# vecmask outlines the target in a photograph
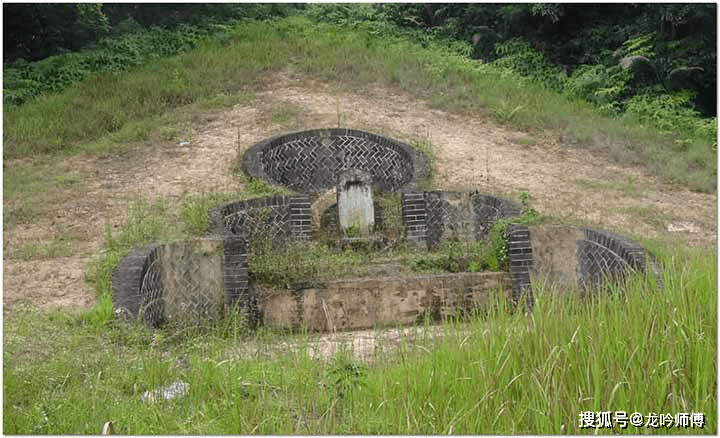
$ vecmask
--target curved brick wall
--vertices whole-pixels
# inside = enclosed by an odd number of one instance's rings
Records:
[[[112,275],[112,299],[115,315],[127,319],[132,319],[143,316],[150,327],[154,328],[160,325],[162,317],[162,310],[159,302],[156,298],[157,292],[149,291],[147,278],[152,277],[152,273],[157,271],[153,262],[156,261],[159,245],[153,244],[148,246],[134,250],[122,259]],[[151,275],[147,276],[150,271]]]
[[[196,315],[198,319],[211,318],[236,304],[249,317],[252,325],[259,323],[261,303],[248,271],[248,240],[262,232],[280,245],[292,238],[311,238],[310,198],[306,194],[296,196],[281,196],[236,202],[211,210],[213,237],[162,245],[153,244],[133,251],[121,260],[112,277],[112,300],[116,315],[131,318],[141,317],[152,329],[180,315]],[[658,287],[662,288],[661,273],[653,258],[638,244],[622,236],[604,231],[568,226],[540,225],[516,225],[508,226],[505,236],[509,253],[513,303],[525,303],[530,311],[535,301],[530,281],[540,272],[549,281],[569,285],[567,289],[588,292],[609,280],[616,280],[631,272],[652,272],[655,276]],[[518,215],[521,209],[510,201],[474,192],[406,192],[402,194],[402,213],[406,239],[429,248],[446,238],[481,239],[495,220]],[[333,205],[324,212],[324,222],[331,222],[336,216],[337,205]],[[382,211],[376,206],[376,223],[382,223]]]
[[[618,279],[630,272],[645,272],[649,268],[656,277],[656,283],[661,287],[660,271],[653,259],[647,255],[642,246],[622,236],[604,231],[585,228],[581,228],[583,238],[577,241],[578,278],[580,287],[585,290],[601,285],[605,281]]]
[[[648,272],[654,275],[658,288],[662,288],[661,272],[654,259],[642,246],[620,235],[600,230],[570,226],[545,224],[528,226],[522,225],[513,225],[507,228],[506,237],[515,301],[522,301],[525,296],[531,308],[534,301],[531,279],[545,286],[554,285],[563,290],[572,291],[579,291],[581,295],[589,294],[609,281],[616,281],[633,272]]]
[[[210,211],[210,232],[219,235],[231,235],[248,239],[252,236],[262,233],[277,242],[283,242],[292,236],[305,238],[309,237],[311,230],[310,201],[308,195],[300,195],[296,196],[279,196],[264,198],[259,198],[231,203],[214,209]]]
[[[246,171],[252,176],[263,179],[273,184],[285,186],[293,190],[308,193],[336,187],[338,175],[345,170],[355,168],[369,172],[373,178],[373,182],[380,190],[392,192],[406,186],[412,186],[419,180],[426,176],[426,160],[423,155],[408,145],[392,139],[359,130],[345,129],[316,129],[282,135],[257,143],[246,152],[244,159]]]
[[[430,191],[428,192],[406,192],[402,194],[402,214],[406,238],[422,247],[433,247],[439,244],[442,240],[452,236],[466,240],[483,240],[493,224],[500,219],[519,215],[521,211],[520,207],[510,201],[490,195],[484,195],[477,192],[460,192]]]
[[[224,239],[201,239],[175,242],[162,245],[153,244],[133,251],[121,260],[112,277],[112,300],[116,315],[128,319],[143,318],[146,324],[154,330],[169,320],[200,320],[221,318],[228,309],[235,305],[248,316],[250,325],[255,326],[258,321],[258,306],[257,297],[253,296],[250,289],[247,262],[247,242],[242,238],[227,235]]]
[[[474,214],[476,219],[476,239],[483,239],[488,233],[490,229],[497,220],[510,217],[521,215],[521,208],[514,203],[505,199],[489,195],[484,195],[474,191],[471,196]]]

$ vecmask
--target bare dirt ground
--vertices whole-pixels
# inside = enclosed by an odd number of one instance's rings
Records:
[[[75,176],[76,181],[53,192],[53,199],[49,199],[30,222],[4,227],[3,305],[7,312],[15,302],[24,302],[43,307],[81,308],[93,306],[96,294],[85,281],[86,264],[101,250],[105,227],[118,231],[126,221],[129,201],[140,198],[150,201],[161,195],[172,204],[187,193],[241,190],[243,179],[231,173],[238,154],[260,140],[292,130],[339,126],[361,129],[398,138],[403,141],[430,143],[434,149],[436,186],[449,190],[476,189],[517,200],[519,192],[529,192],[534,209],[558,217],[573,217],[610,230],[655,237],[670,234],[690,245],[713,246],[717,237],[716,194],[702,194],[663,184],[640,168],[618,166],[588,152],[563,148],[557,134],[530,134],[505,128],[482,118],[454,114],[430,108],[428,104],[396,90],[370,86],[357,94],[306,78],[301,80],[285,73],[271,76],[264,90],[256,93],[254,103],[192,115],[190,144],[183,146],[178,141],[138,146],[128,153],[106,156],[85,155],[62,158],[56,165]],[[72,256],[20,258],[20,249],[30,244],[43,244],[62,235],[73,235]],[[8,161],[5,166],[27,166],[28,159]],[[5,215],[13,209],[12,202],[6,200]]]

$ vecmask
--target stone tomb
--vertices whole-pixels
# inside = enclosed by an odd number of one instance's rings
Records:
[[[210,210],[211,224],[207,238],[167,244],[155,244],[135,250],[121,260],[112,278],[114,312],[119,316],[143,319],[153,329],[168,321],[192,323],[221,318],[235,306],[249,317],[250,326],[304,327],[309,330],[349,330],[380,325],[411,324],[429,315],[434,319],[470,312],[488,305],[491,293],[505,293],[514,305],[523,303],[532,310],[535,285],[548,285],[560,291],[578,291],[585,295],[610,280],[619,280],[631,272],[649,271],[659,291],[662,287],[661,271],[653,258],[640,245],[619,235],[599,230],[563,226],[510,224],[504,234],[509,262],[509,273],[464,273],[427,276],[344,279],[320,282],[303,278],[292,279],[283,290],[256,283],[248,263],[253,239],[267,239],[279,250],[293,240],[304,241],[313,239],[310,194],[336,187],[337,204],[327,214],[346,235],[338,241],[365,244],[373,239],[374,228],[384,222],[382,208],[374,205],[373,190],[384,192],[402,191],[400,206],[405,239],[421,248],[434,248],[446,240],[470,241],[486,239],[495,221],[521,215],[521,208],[510,201],[476,192],[417,191],[416,184],[427,176],[427,159],[408,145],[378,135],[350,129],[320,129],[287,134],[257,143],[245,155],[244,161],[249,175],[301,192],[291,196],[280,196],[235,202]],[[382,228],[375,237],[382,242]]]

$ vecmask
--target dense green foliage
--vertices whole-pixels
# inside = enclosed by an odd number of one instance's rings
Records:
[[[41,94],[57,92],[98,72],[122,72],[159,58],[172,56],[195,47],[204,39],[223,44],[227,39],[225,24],[240,19],[256,19],[282,16],[294,9],[283,5],[219,4],[115,4],[109,5],[69,4],[4,4],[5,17],[16,16],[27,19],[9,21],[5,29],[4,52],[4,104],[19,105]]]
[[[716,114],[716,34],[716,7],[715,3],[697,4],[593,4],[569,3],[565,4],[395,4],[383,6],[384,15],[399,25],[413,28],[426,29],[432,33],[473,43],[473,56],[490,62],[508,54],[497,47],[513,39],[522,39],[570,77],[579,68],[594,66],[614,67],[623,63],[632,73],[628,80],[614,80],[613,85],[621,85],[624,97],[628,97],[647,87],[667,93],[689,88],[694,91],[693,103],[698,111],[707,116]],[[627,64],[630,58],[640,56],[640,63]],[[550,75],[549,80],[552,85],[555,75]],[[542,73],[534,68],[532,74]]]
[[[40,60],[47,57],[94,46],[98,42],[108,37],[152,29],[177,30],[190,27],[204,28],[242,18],[257,19],[285,16],[302,5],[230,3],[223,4],[145,3],[74,4],[64,3],[5,3],[2,8],[5,17],[3,61],[12,63],[21,60],[28,62]]]
[[[140,43],[134,56],[127,56],[126,51],[139,43],[135,40],[112,43],[107,39],[150,29],[171,31],[158,37],[165,42],[183,38],[178,44],[184,48],[196,33],[206,33],[215,25],[243,18],[272,18],[300,12],[314,19],[343,24],[373,23],[376,29],[399,31],[391,23],[411,31],[415,38],[422,40],[464,41],[469,45],[467,55],[487,61],[514,56],[533,48],[532,62],[511,63],[517,72],[558,88],[558,72],[572,79],[569,87],[586,90],[581,95],[591,101],[606,100],[619,103],[645,89],[660,94],[686,89],[694,91],[691,101],[696,109],[704,115],[715,115],[716,78],[716,4],[512,4],[387,4],[375,5],[325,4],[305,5],[201,4],[5,4],[5,16],[21,18],[8,21],[5,31],[4,60],[18,69],[6,69],[11,102],[20,102],[39,93],[14,92],[15,88],[28,88],[28,80],[41,82],[51,76],[64,83],[86,77],[86,71],[115,71],[123,65],[132,66],[157,42]],[[26,63],[90,46],[101,51],[82,60],[53,61],[67,66],[57,75],[51,61],[29,71]],[[169,49],[161,47],[149,53],[164,57]],[[59,91],[57,86],[44,86],[37,91]],[[604,79],[592,85],[587,74]],[[548,70],[543,58],[555,67]],[[168,53],[177,53],[176,46]],[[620,65],[625,74],[618,71]]]

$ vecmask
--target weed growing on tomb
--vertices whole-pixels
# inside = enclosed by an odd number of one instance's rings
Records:
[[[109,276],[127,250],[150,242],[183,239],[204,231],[207,208],[225,202],[218,194],[184,198],[177,212],[164,200],[132,203],[125,230],[106,230],[102,252],[88,269],[88,277],[99,293],[98,305],[90,311],[41,310],[19,304],[3,319],[3,430],[9,434],[97,434],[105,421],[112,420],[121,434],[496,434],[536,434],[588,433],[577,426],[581,411],[703,412],[706,422],[704,429],[659,429],[660,433],[717,433],[717,387],[717,253],[644,241],[661,262],[665,289],[660,293],[641,278],[629,281],[624,294],[581,303],[571,297],[578,291],[539,291],[533,316],[500,312],[468,324],[444,323],[441,341],[421,338],[413,351],[413,342],[404,336],[395,354],[376,354],[372,366],[361,364],[345,351],[329,364],[308,355],[308,337],[290,338],[284,333],[262,330],[248,335],[242,318],[230,318],[204,330],[150,332],[140,324],[125,324],[113,319]],[[283,56],[291,55],[290,69],[343,80],[389,83],[430,99],[439,107],[470,111],[481,106],[512,109],[527,104],[508,119],[513,126],[560,130],[562,143],[611,151],[620,162],[639,162],[692,187],[714,190],[712,168],[700,163],[704,149],[682,141],[666,151],[669,142],[645,131],[595,117],[583,106],[515,85],[518,79],[469,63],[447,62],[441,52],[428,54],[411,43],[382,39],[330,25],[317,29],[309,22],[295,19],[264,23],[249,23],[229,33],[226,50],[211,45],[124,75],[101,75],[60,95],[44,97],[16,114],[5,114],[5,153],[9,158],[48,152],[115,151],[126,141],[150,142],[168,110],[180,111],[198,102],[203,108],[240,103],[231,96],[240,88],[258,85],[257,78],[284,66]],[[56,175],[55,156],[33,158],[32,168],[10,165],[5,169],[5,195],[13,201],[4,214],[5,224],[31,223],[44,208],[56,208],[59,192],[47,190],[56,184],[72,188],[77,177]],[[362,253],[299,246],[276,260],[287,265],[308,254],[307,270],[312,275],[347,273],[367,262]],[[139,401],[145,391],[162,388],[180,379],[191,386],[185,397],[153,405]],[[501,266],[505,251],[502,221],[489,233],[495,265]],[[275,271],[274,258],[263,259],[271,280],[283,284],[301,271]],[[465,257],[465,242],[454,242],[445,249],[449,265]],[[267,197],[268,185],[250,182],[250,190]],[[168,142],[177,136],[169,130],[159,133]],[[422,80],[430,71],[433,81]]]
[[[433,190],[435,183],[435,175],[436,161],[435,150],[429,139],[429,133],[423,140],[412,140],[410,143],[411,146],[423,154],[427,161],[426,168],[427,173],[424,178],[423,178],[417,182],[418,188],[421,190]]]
[[[249,181],[246,187],[247,197],[246,199],[290,194],[290,191],[286,188],[282,186],[272,186],[262,179],[252,177]]]
[[[310,284],[314,282],[327,281],[348,276],[362,276],[367,275],[369,255],[347,249],[342,252],[334,252],[326,245],[320,242],[310,241],[290,241],[280,249],[270,241],[266,239],[254,239],[251,243],[251,254],[248,259],[248,268],[255,280],[268,285],[284,288],[297,284]]]
[[[400,193],[386,193],[377,191],[374,195],[375,201],[383,212],[383,223],[378,231],[387,238],[389,247],[393,248],[402,243],[404,236],[404,226],[402,220],[402,198]]]
[[[425,253],[408,253],[404,258],[403,262],[418,272],[436,272],[440,271],[459,272],[475,272],[483,270],[492,271],[509,271],[509,261],[505,233],[508,226],[512,224],[523,224],[527,225],[541,223],[546,219],[530,205],[530,195],[526,192],[522,192],[519,197],[522,206],[521,215],[499,220],[493,224],[484,240],[471,242],[454,239],[443,240],[437,247]]]

